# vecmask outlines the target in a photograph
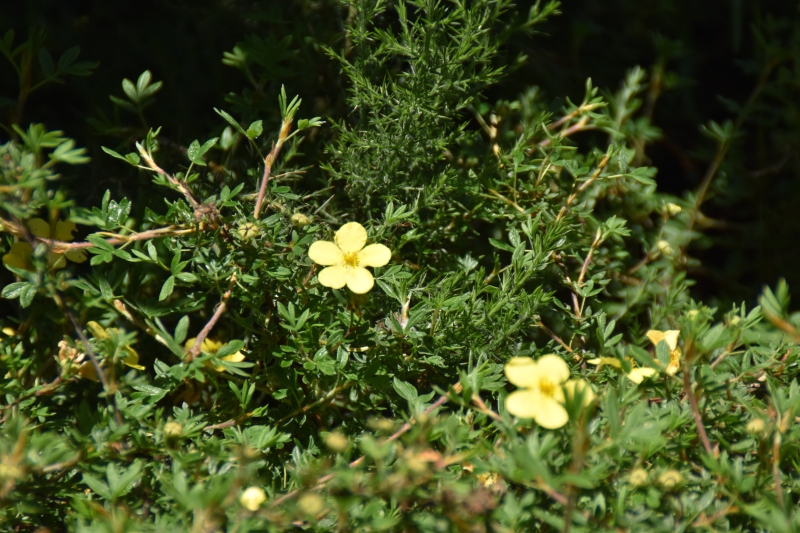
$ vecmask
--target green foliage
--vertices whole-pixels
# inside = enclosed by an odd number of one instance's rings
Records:
[[[15,120],[0,151],[0,207],[7,278],[0,358],[5,369],[0,444],[0,514],[8,529],[94,532],[343,530],[434,531],[673,531],[693,528],[738,531],[793,531],[800,527],[794,473],[798,459],[800,320],[791,310],[786,283],[765,289],[759,306],[738,305],[719,311],[690,298],[689,245],[703,236],[701,206],[742,122],[703,129],[720,146],[701,189],[682,198],[661,192],[646,150],[661,135],[648,116],[648,73],[632,67],[617,92],[601,91],[587,79],[583,98],[554,112],[535,88],[492,104],[485,92],[525,58],[508,60],[503,47],[557,13],[558,2],[537,3],[524,14],[507,0],[374,2],[348,1],[346,27],[319,52],[338,63],[346,83],[348,112],[325,123],[281,88],[267,107],[261,97],[273,78],[291,73],[290,42],[248,37],[224,56],[224,64],[241,70],[253,88],[229,98],[230,110],[216,109],[217,128],[174,153],[167,129],[148,129],[145,111],[163,85],[147,71],[122,85],[126,99],[111,95],[115,106],[138,114],[142,134],[102,151],[132,180],[151,180],[157,193],[139,203],[107,189],[99,205],[79,206],[63,184],[64,173],[80,173],[90,161],[74,141],[37,123],[24,128]],[[566,393],[567,424],[551,431],[507,412],[506,399],[513,390],[502,370],[511,357],[539,357],[557,354],[595,393]],[[324,286],[308,251],[314,241],[330,241],[347,221],[363,224],[370,242],[388,246],[393,259],[374,270],[375,286],[366,295]],[[664,341],[652,347],[647,330],[680,330],[679,351]],[[241,493],[250,486],[263,489],[267,501],[250,507]],[[59,237],[64,219],[81,225],[79,236]],[[633,367],[656,369],[653,378],[634,380]],[[322,168],[327,183],[300,178]],[[28,48],[44,50],[37,33]],[[595,357],[618,361],[593,366]],[[666,371],[678,353],[676,372]]]

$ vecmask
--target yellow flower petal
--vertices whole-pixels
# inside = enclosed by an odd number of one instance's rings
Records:
[[[569,397],[574,398],[578,393],[583,392],[583,405],[587,406],[593,402],[596,397],[589,383],[582,379],[572,379],[565,382],[563,386]]]
[[[244,361],[245,357],[242,353],[238,351],[234,353],[220,358],[221,360],[233,362],[239,362]]]
[[[323,266],[337,265],[343,262],[344,258],[343,254],[339,247],[332,242],[326,241],[316,241],[309,247],[308,254],[311,259],[316,263]]]
[[[627,374],[628,379],[637,384],[640,384],[644,379],[653,375],[657,373],[655,369],[647,367],[640,368],[634,368],[631,372]]]
[[[681,356],[681,352],[680,348],[677,348],[670,353],[670,361],[666,369],[666,373],[669,375],[675,375],[680,368]]]
[[[26,224],[33,235],[39,238],[46,239],[50,239],[50,227],[49,223],[44,220],[40,218],[34,218],[29,220]]]
[[[391,252],[389,248],[382,244],[371,244],[359,252],[358,253],[358,266],[363,267],[381,267],[387,264],[391,258]]]
[[[71,249],[64,254],[66,258],[73,262],[78,263],[85,262],[88,258],[86,251],[81,249]]]
[[[537,424],[548,429],[556,429],[565,425],[568,421],[568,414],[564,406],[559,402],[552,398],[538,394],[539,398],[534,400],[536,406],[534,419]]]
[[[360,294],[364,294],[370,291],[374,284],[374,280],[373,276],[369,271],[362,267],[357,267],[353,268],[347,268],[347,274],[346,283],[348,287],[353,293]],[[336,267],[327,267],[331,269]]]
[[[101,340],[110,339],[109,335],[106,331],[100,324],[95,321],[89,321],[86,326],[91,333],[94,338]]]
[[[122,362],[127,366],[140,370],[145,370],[145,367],[138,365],[139,355],[132,347],[128,346],[122,349],[126,356]]]
[[[19,242],[12,244],[10,251],[3,256],[3,264],[20,269],[29,270],[33,270],[30,260],[32,253],[32,247],[26,242]]]
[[[511,383],[519,387],[534,387],[536,384],[537,371],[536,364],[530,357],[514,357],[507,362],[504,369],[506,376]]]
[[[677,344],[680,332],[679,330],[669,330],[664,332],[664,339],[669,347],[671,351],[675,351],[677,347]]]
[[[364,227],[360,224],[356,222],[351,222],[342,226],[335,234],[335,242],[342,252],[347,253],[360,251],[365,246],[367,238],[367,233]]]
[[[607,365],[619,369],[622,367],[621,363],[618,358],[612,357],[600,357],[602,358],[597,358],[585,361],[588,363],[595,365]]]
[[[67,261],[63,254],[59,254],[54,252],[48,252],[47,255],[49,269],[58,270],[66,267]]]
[[[528,389],[523,389],[511,393],[506,398],[505,403],[507,411],[513,415],[522,418],[535,418],[537,411],[537,406],[536,401],[539,395],[535,391]]]
[[[100,381],[97,370],[92,361],[84,361],[80,366],[78,372],[83,378],[98,382]]]
[[[568,380],[570,375],[569,368],[565,361],[560,356],[550,354],[552,355],[545,355],[536,361],[537,366],[536,373],[543,377],[545,377],[556,383],[561,384]]]
[[[323,269],[318,275],[318,280],[321,285],[335,289],[339,289],[345,286],[348,280],[349,272],[349,268],[342,266],[330,266]]]
[[[73,233],[76,229],[76,223],[69,221],[60,221],[60,220],[56,222],[55,235],[55,240],[66,241],[70,241],[74,238]]]

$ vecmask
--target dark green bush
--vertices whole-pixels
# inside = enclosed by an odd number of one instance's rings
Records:
[[[720,240],[705,205],[723,212],[738,203],[737,171],[754,157],[749,125],[773,117],[786,148],[792,146],[793,29],[778,20],[757,21],[752,70],[763,72],[750,99],[726,102],[734,118],[705,124],[693,150],[708,154],[709,166],[691,192],[663,191],[649,149],[665,139],[654,120],[660,94],[681,80],[669,67],[680,48],[658,37],[661,55],[650,71],[631,65],[617,90],[600,90],[586,79],[582,97],[553,105],[533,83],[512,91],[527,63],[519,52],[560,12],[557,1],[519,7],[509,0],[360,2],[301,2],[257,12],[270,24],[286,20],[284,31],[246,37],[222,58],[251,84],[196,121],[210,133],[182,143],[179,124],[159,119],[168,85],[149,70],[125,82],[87,123],[104,140],[89,152],[46,123],[24,123],[35,89],[96,69],[72,50],[52,58],[43,33],[5,34],[1,49],[19,76],[19,95],[2,102],[10,111],[6,141],[0,148],[0,219],[6,276],[0,357],[4,368],[0,476],[2,523],[7,531],[498,531],[797,531],[797,512],[799,315],[790,314],[788,285],[782,281],[749,303],[729,304],[739,293],[691,292],[699,262],[693,251]],[[120,183],[96,193],[98,169],[114,169]],[[329,88],[284,90],[281,77],[298,85],[328,82]],[[787,162],[765,156],[778,173]]]

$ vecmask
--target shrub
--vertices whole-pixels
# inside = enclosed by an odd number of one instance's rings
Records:
[[[288,530],[551,531],[795,530],[798,388],[796,379],[800,320],[789,312],[788,288],[765,289],[759,305],[717,310],[691,298],[687,246],[700,235],[701,209],[721,158],[736,143],[737,123],[707,126],[719,154],[697,192],[679,198],[659,191],[645,149],[660,134],[641,109],[648,89],[646,71],[633,67],[616,93],[602,93],[588,80],[583,98],[554,113],[535,90],[491,104],[483,94],[512,64],[501,52],[507,41],[557,13],[557,2],[538,3],[523,17],[509,0],[464,2],[352,2],[341,43],[324,51],[339,64],[347,85],[347,115],[332,120],[310,117],[299,99],[279,93],[279,120],[242,121],[220,109],[218,134],[176,150],[164,128],[103,151],[128,167],[130,180],[151,179],[162,196],[135,203],[107,190],[100,206],[80,207],[58,180],[91,163],[74,141],[39,124],[13,128],[10,140],[0,147],[3,262],[14,278],[1,293],[14,307],[2,322],[3,406],[0,445],[0,496],[4,523],[14,531],[275,531]],[[54,63],[37,37],[15,49],[12,32],[1,43],[9,59],[24,67],[38,56],[46,79],[68,71],[76,52]],[[161,86],[149,71],[123,83],[124,97],[112,101],[140,116]],[[267,58],[271,44],[251,38],[224,57],[252,78],[253,58]],[[313,169],[323,169],[327,184],[305,179]],[[236,105],[261,109],[243,96]]]

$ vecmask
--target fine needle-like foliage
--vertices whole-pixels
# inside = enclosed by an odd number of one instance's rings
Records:
[[[662,192],[646,151],[660,131],[651,124],[645,71],[633,65],[617,91],[602,92],[587,79],[583,97],[553,109],[534,88],[492,103],[485,92],[526,61],[507,54],[509,40],[532,36],[541,21],[559,14],[556,0],[538,2],[524,9],[509,0],[346,0],[340,33],[316,49],[319,62],[334,61],[341,72],[347,110],[336,116],[314,119],[310,104],[281,90],[278,101],[262,102],[265,85],[298,55],[278,53],[289,45],[253,37],[236,46],[223,60],[253,83],[254,90],[229,97],[230,108],[206,111],[218,123],[213,135],[175,148],[176,124],[128,131],[100,151],[133,183],[155,183],[157,194],[131,199],[106,190],[100,205],[87,205],[63,183],[96,164],[62,132],[14,122],[0,148],[0,217],[5,280],[1,339],[0,528],[5,531],[149,532],[350,531],[562,531],[567,532],[798,531],[800,318],[790,312],[787,286],[765,288],[759,304],[714,309],[690,297],[688,245],[704,235],[702,204],[721,161],[738,140],[734,125],[706,128],[719,149],[701,189],[680,197]],[[149,71],[121,85],[127,98],[113,96],[112,103],[143,124],[160,124],[147,108],[162,85]],[[30,62],[44,43],[36,33],[17,55],[12,31],[0,43],[7,59]],[[78,68],[71,51],[55,64],[39,54],[49,79]]]

